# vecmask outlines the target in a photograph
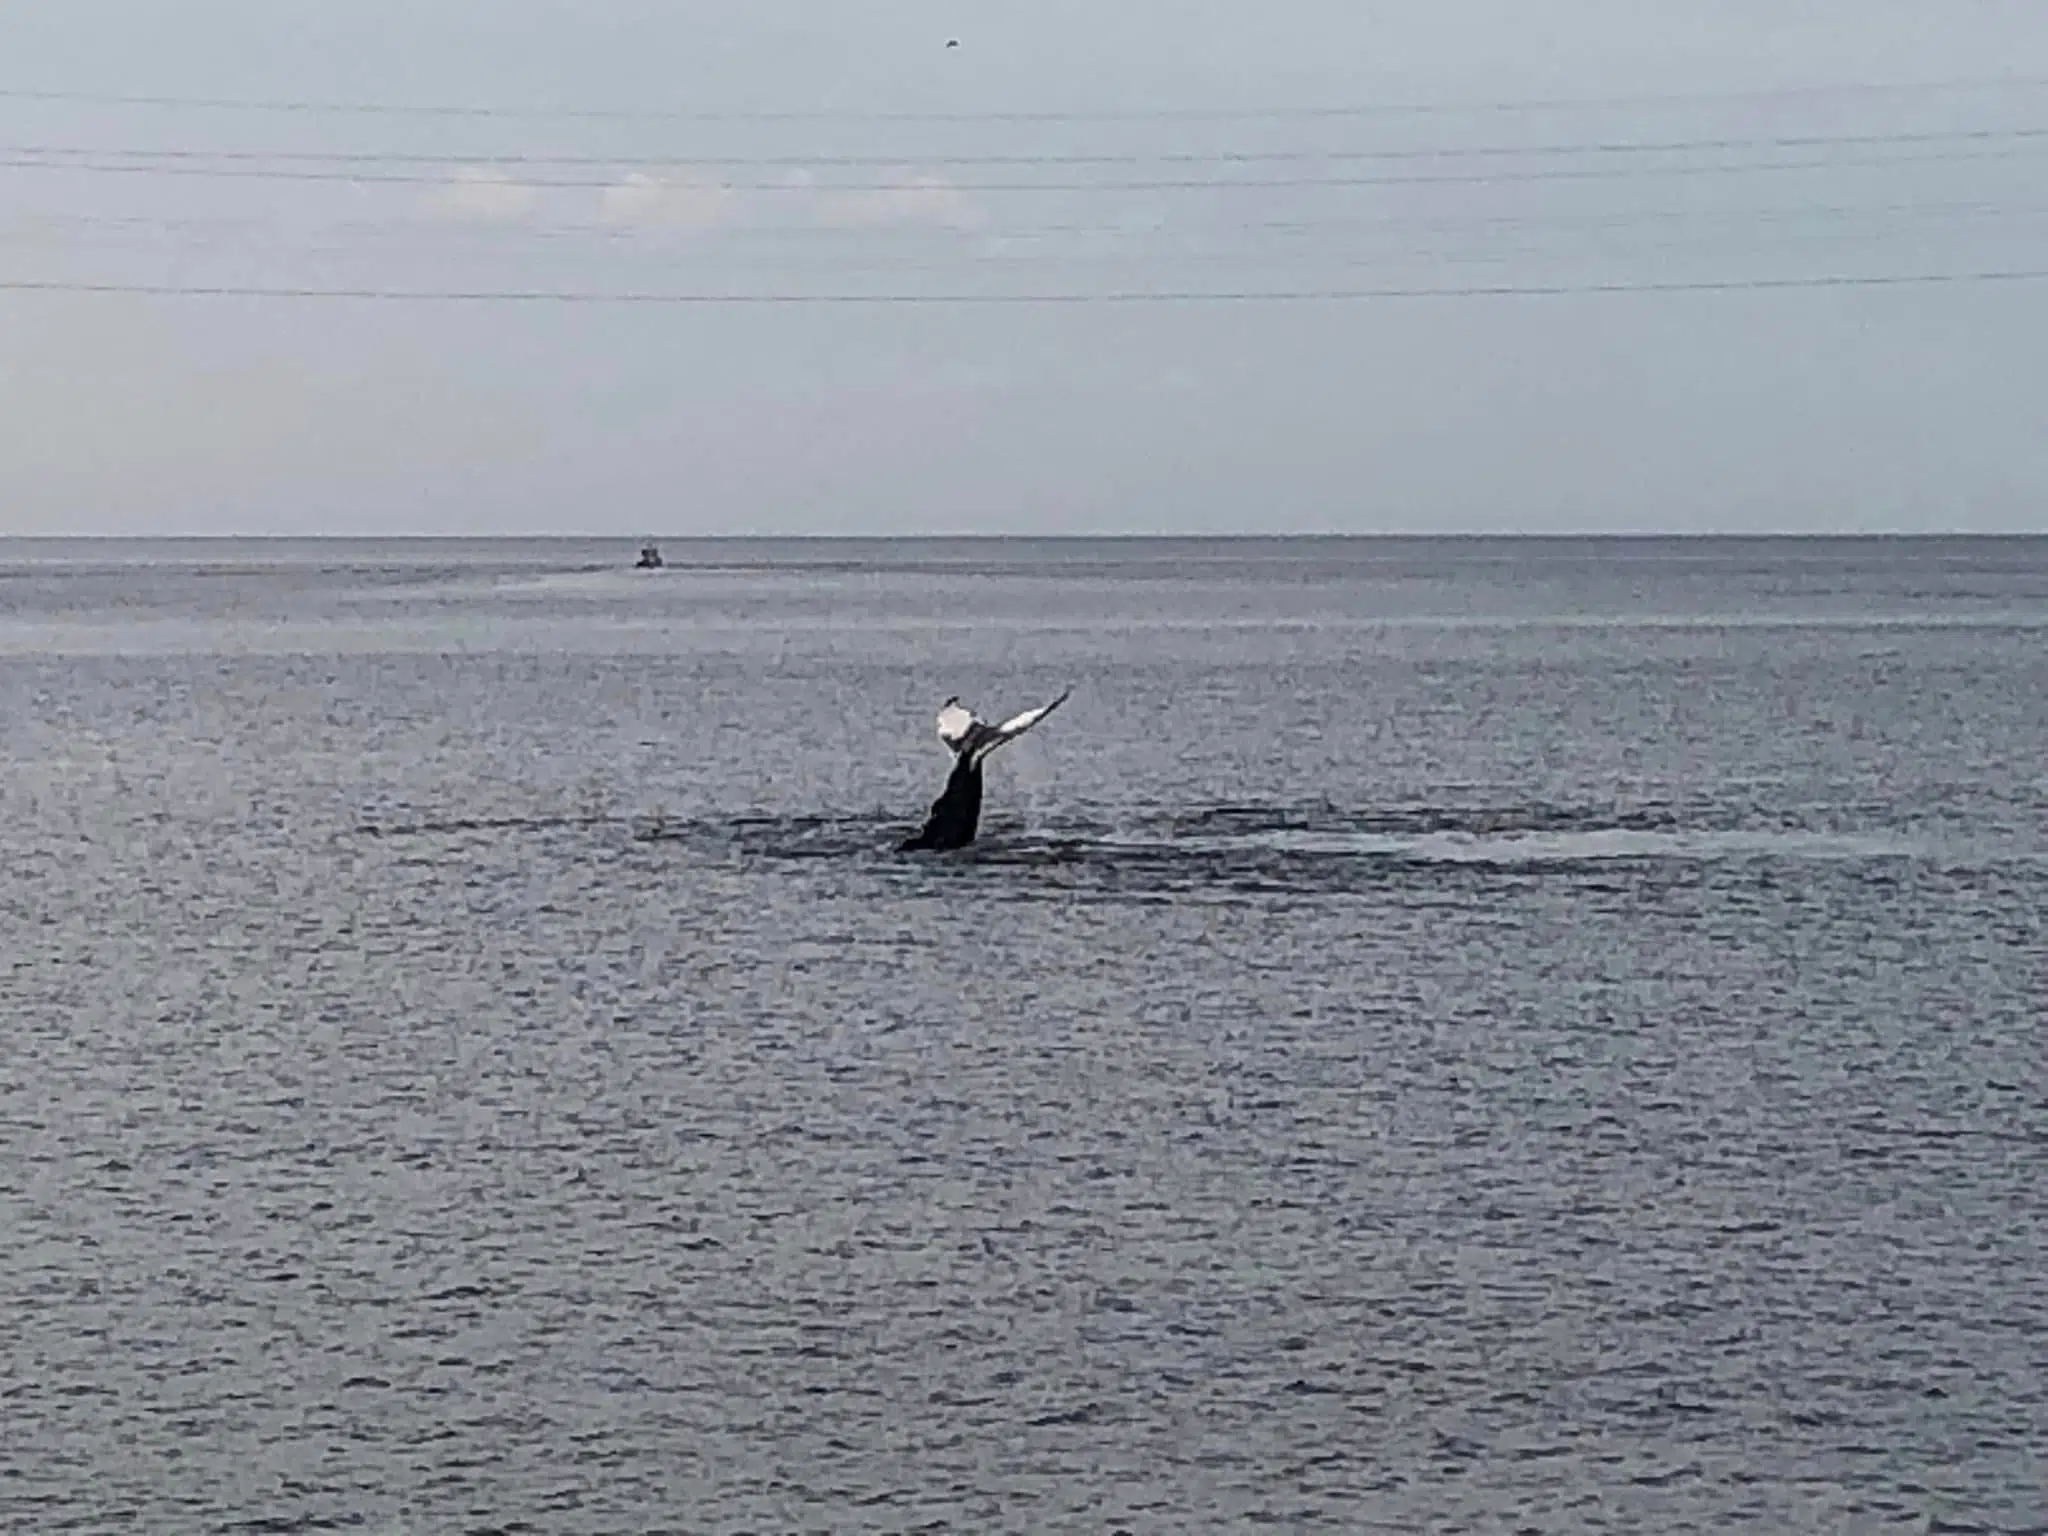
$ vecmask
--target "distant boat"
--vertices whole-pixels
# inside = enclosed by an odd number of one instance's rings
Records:
[[[650,541],[642,547],[635,569],[661,569],[665,563],[656,545]]]

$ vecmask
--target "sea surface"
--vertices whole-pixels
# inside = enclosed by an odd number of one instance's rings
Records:
[[[666,543],[669,570],[632,572],[633,542],[0,543],[0,1530],[12,1532],[2040,1531],[2048,1528],[2048,541],[1279,541]],[[957,856],[895,853],[945,778],[932,715],[950,694],[997,718],[1073,687],[1066,706],[991,762],[983,842]]]

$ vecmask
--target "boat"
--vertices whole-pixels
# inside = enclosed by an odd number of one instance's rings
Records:
[[[647,542],[641,549],[635,568],[646,570],[663,568],[663,559],[656,545],[652,542]]]

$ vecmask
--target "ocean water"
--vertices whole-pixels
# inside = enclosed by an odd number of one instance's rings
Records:
[[[630,572],[631,543],[0,544],[0,1524],[7,1532],[2042,1531],[2048,1512],[2048,541],[671,543],[666,572]],[[948,694],[1003,714],[1072,686],[1065,708],[992,761],[982,843],[961,855],[896,854],[945,776],[931,717]]]

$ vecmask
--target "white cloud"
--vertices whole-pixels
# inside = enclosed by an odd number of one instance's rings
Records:
[[[794,168],[761,189],[768,217],[793,217],[823,228],[866,229],[921,225],[961,229],[982,227],[987,217],[961,190],[942,177],[905,170],[885,186],[834,190],[806,168]],[[599,219],[609,226],[704,233],[746,223],[747,193],[708,171],[680,168],[660,172],[632,171],[604,188],[599,197]]]
[[[687,231],[707,231],[725,224],[732,217],[735,194],[722,181],[684,169],[656,175],[635,171],[605,188],[600,197],[600,218],[607,224],[626,226],[648,226]]]
[[[539,188],[515,181],[494,167],[458,167],[448,182],[436,192],[432,203],[436,211],[450,218],[485,222],[512,221],[525,217],[535,209],[540,199]]]
[[[856,228],[911,224],[929,224],[952,228],[976,227],[985,221],[983,213],[962,191],[943,177],[905,173],[896,184],[882,188],[844,191],[819,190],[814,206],[814,217],[820,225],[837,228]]]

